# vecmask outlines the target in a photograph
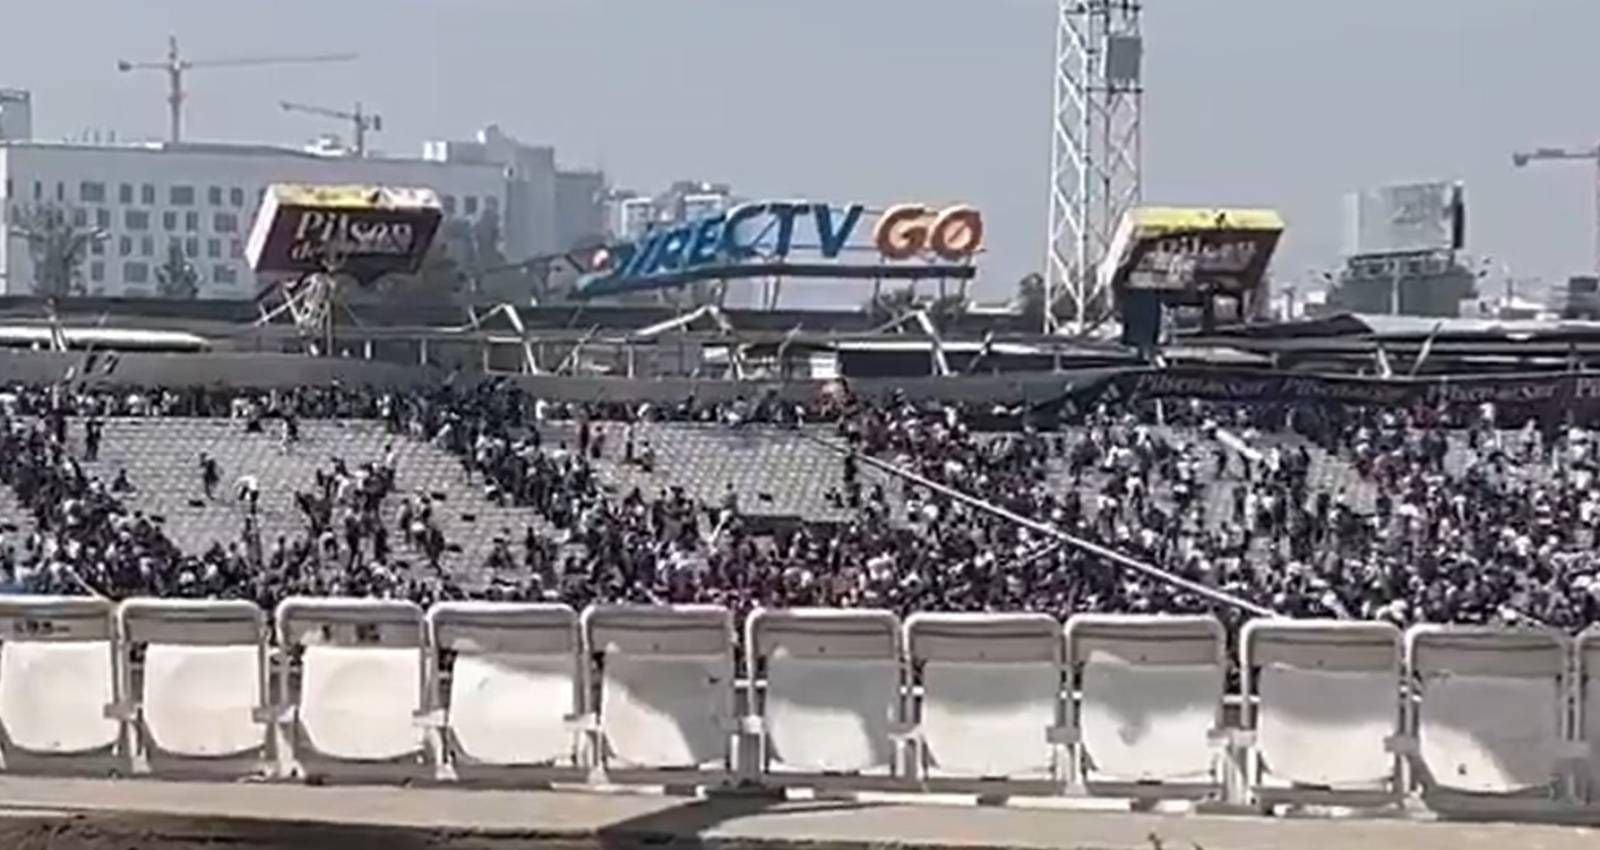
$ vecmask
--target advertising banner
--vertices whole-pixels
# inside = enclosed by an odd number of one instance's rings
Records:
[[[1137,290],[1177,293],[1210,292],[1235,295],[1256,291],[1261,285],[1285,226],[1281,217],[1272,210],[1249,209],[1140,207],[1128,211],[1121,221],[1099,271],[1100,281],[1117,292]]]
[[[1351,193],[1345,199],[1344,253],[1348,256],[1363,256],[1436,252],[1462,249],[1464,244],[1465,208],[1463,189],[1461,184],[1446,182],[1392,185]]]
[[[1494,404],[1510,419],[1534,418],[1559,422],[1570,413],[1582,421],[1600,421],[1600,374],[1573,373],[1385,378],[1186,367],[1162,369],[1129,369],[1072,388],[1065,399],[1079,405],[1142,399],[1181,398],[1230,403],[1273,404],[1320,404],[1401,408],[1441,408]]]
[[[306,274],[334,269],[368,281],[387,273],[414,273],[419,267],[441,222],[442,212],[437,195],[429,189],[358,186],[328,186],[276,184],[268,188],[247,244],[247,257],[256,272]]]
[[[976,208],[960,205],[941,208],[906,203],[875,212],[860,204],[834,205],[810,202],[768,201],[742,204],[605,249],[597,263],[597,270],[580,281],[576,294],[584,298],[677,286],[700,280],[776,276],[827,278],[972,278],[972,262],[983,246],[984,218]]]

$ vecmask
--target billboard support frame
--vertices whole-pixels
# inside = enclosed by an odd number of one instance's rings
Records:
[[[1142,51],[1141,22],[1142,4],[1137,0],[1058,0],[1052,106],[1049,210],[1043,284],[1043,333],[1055,333],[1062,322],[1056,314],[1057,300],[1066,300],[1069,313],[1064,322],[1076,333],[1085,335],[1111,314],[1110,294],[1096,274],[1123,213],[1139,203],[1142,195]]]

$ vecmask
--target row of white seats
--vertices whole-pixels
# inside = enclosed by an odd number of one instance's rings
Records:
[[[1214,798],[1255,804],[1304,801],[1399,803],[1415,790],[1431,805],[1538,809],[1600,802],[1600,633],[1574,639],[1552,632],[1419,625],[1404,634],[1384,623],[1259,620],[1240,634],[1243,711],[1228,724],[1226,636],[1212,617],[1075,616],[1064,627],[1048,616],[922,614],[901,622],[889,612],[827,609],[759,610],[746,623],[744,677],[739,677],[732,615],[720,606],[634,607],[445,603],[425,612],[406,601],[288,599],[275,612],[275,642],[263,613],[249,603],[0,596],[0,755],[11,772],[107,768],[165,776],[204,774],[342,775],[714,784],[726,782],[1008,789],[1008,793],[1108,793],[1122,796]]]

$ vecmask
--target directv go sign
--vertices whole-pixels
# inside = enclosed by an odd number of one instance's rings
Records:
[[[596,254],[593,272],[581,280],[575,294],[583,298],[684,285],[701,280],[778,276],[820,278],[897,279],[971,279],[976,273],[971,261],[982,249],[984,221],[980,211],[965,204],[938,209],[919,204],[900,204],[876,213],[857,203],[837,208],[826,203],[769,201],[743,204],[728,211],[650,234],[635,242],[611,246]],[[876,254],[877,262],[867,264],[842,262],[842,254]],[[868,217],[875,217],[869,245],[855,238]]]

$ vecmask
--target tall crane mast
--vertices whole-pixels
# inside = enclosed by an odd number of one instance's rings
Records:
[[[280,105],[285,112],[298,112],[345,120],[352,125],[355,150],[357,157],[366,157],[366,135],[369,131],[376,132],[382,130],[382,116],[364,112],[361,104],[357,102],[353,111],[344,111],[286,101],[281,101]]]
[[[1513,164],[1517,167],[1522,167],[1534,161],[1577,160],[1594,162],[1596,170],[1594,186],[1596,215],[1595,222],[1594,269],[1600,274],[1600,145],[1588,148],[1539,148],[1529,152],[1518,152],[1513,154]]]
[[[170,36],[167,56],[164,61],[138,62],[118,60],[117,67],[120,72],[129,72],[137,70],[155,70],[165,72],[168,78],[169,90],[167,101],[169,105],[169,140],[174,143],[181,141],[182,129],[182,107],[187,95],[183,78],[188,70],[199,68],[240,67],[308,63],[347,62],[358,58],[357,54],[346,53],[251,57],[239,57],[197,61],[184,58],[180,53],[176,36]]]

